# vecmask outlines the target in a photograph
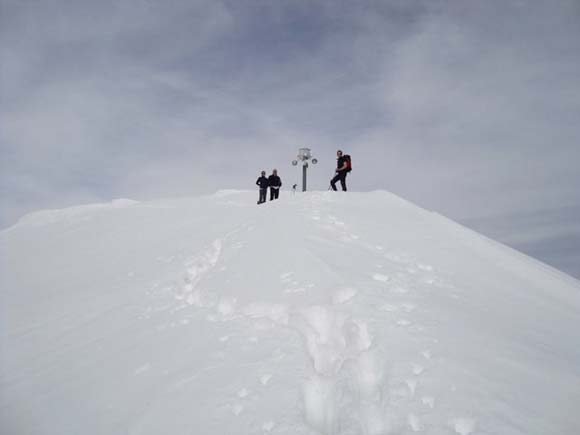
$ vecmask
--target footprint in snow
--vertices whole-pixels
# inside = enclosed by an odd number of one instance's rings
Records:
[[[232,408],[232,410],[235,416],[237,416],[241,414],[244,409],[244,406],[240,404],[235,404]]]
[[[415,395],[416,390],[418,383],[419,382],[415,379],[407,379],[405,382],[407,386],[408,387],[412,397]]]
[[[433,271],[433,267],[431,265],[425,264],[419,264],[418,263],[417,268],[424,271]]]
[[[370,350],[363,353],[355,360],[352,367],[353,378],[358,391],[359,396],[362,401],[369,402],[373,401],[381,396],[381,389],[384,383],[384,377],[385,377],[383,364],[381,359],[376,351]]]
[[[407,420],[408,424],[410,427],[414,432],[418,432],[422,430],[423,428],[418,417],[415,415],[411,413],[410,415],[409,413]]]
[[[396,323],[398,326],[407,327],[405,326],[409,326],[413,323],[408,320],[404,319],[401,319],[396,322]]]
[[[423,396],[421,400],[424,405],[429,407],[429,408],[433,409],[435,405],[435,398],[431,396]]]
[[[304,417],[307,424],[314,430],[319,433],[331,434],[336,432],[338,416],[338,412],[336,400],[336,380],[331,377],[315,375],[304,383],[302,391],[303,397]]]
[[[412,366],[412,370],[413,374],[417,375],[421,375],[424,371],[425,370],[424,367],[418,364],[413,364]]]
[[[427,350],[425,350],[421,352],[422,355],[425,359],[430,360],[432,356],[432,355],[431,351]]]

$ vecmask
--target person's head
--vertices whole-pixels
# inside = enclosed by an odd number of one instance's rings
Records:
[[[266,172],[265,171],[261,171],[261,175],[264,176],[266,175]]]
[[[343,154],[342,150],[337,150],[337,157],[341,157]]]
[[[274,174],[272,175],[277,175],[277,169],[273,169],[272,173]]]

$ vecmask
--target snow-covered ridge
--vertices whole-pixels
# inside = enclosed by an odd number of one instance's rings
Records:
[[[205,197],[87,206],[37,214],[0,233],[1,264],[0,363],[0,427],[3,433],[156,434],[160,433],[235,434],[277,433],[308,434],[572,434],[580,423],[575,407],[580,399],[580,360],[578,322],[580,318],[580,282],[387,192],[351,193],[332,192],[282,193],[282,199],[256,207],[255,192],[223,191]]]
[[[139,201],[123,198],[119,198],[107,203],[99,203],[74,206],[61,209],[40,210],[28,214],[20,218],[15,225],[43,225],[52,223],[63,220],[81,219],[90,215],[96,211],[111,208],[116,209],[129,207],[139,203]]]

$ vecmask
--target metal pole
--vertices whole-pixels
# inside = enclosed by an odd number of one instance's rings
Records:
[[[308,164],[304,162],[303,167],[303,188],[302,190],[304,193],[307,189],[307,170]]]

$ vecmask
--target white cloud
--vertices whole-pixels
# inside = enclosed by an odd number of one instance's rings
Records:
[[[458,219],[508,214],[517,209],[529,212],[580,204],[576,185],[580,185],[580,133],[576,125],[580,114],[580,15],[578,2],[564,0],[548,4],[520,2],[382,2],[367,8],[355,3],[315,2],[307,5],[290,2],[170,2],[133,0],[94,2],[7,2],[0,20],[0,90],[3,97],[0,109],[0,187],[3,199],[1,226],[30,210],[122,196],[139,198],[204,193],[225,187],[251,187],[259,170],[278,166],[288,186],[300,176],[289,164],[299,146],[311,146],[321,163],[311,171],[311,185],[325,190],[333,169],[335,149],[341,147],[352,154],[355,169],[349,179],[354,189],[387,189]]]

